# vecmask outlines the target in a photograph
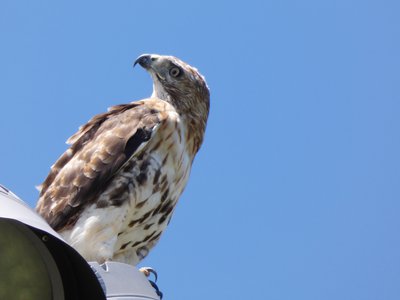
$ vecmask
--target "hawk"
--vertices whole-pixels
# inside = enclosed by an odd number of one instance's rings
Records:
[[[87,260],[101,263],[109,260],[118,261],[134,265],[141,261],[157,243],[170,220],[178,200],[188,181],[193,161],[203,141],[209,110],[209,90],[204,78],[197,70],[176,57],[146,54],[141,56],[134,62],[148,71],[153,79],[153,92],[150,98],[111,107],[107,112],[95,116],[66,142],[71,146],[53,165],[48,176],[40,187],[40,195],[36,210],[57,232]]]

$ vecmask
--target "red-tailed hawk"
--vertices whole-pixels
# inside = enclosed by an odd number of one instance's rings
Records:
[[[209,90],[203,76],[194,68],[172,56],[142,55],[135,61],[151,74],[153,81],[153,93],[150,98],[127,104],[118,105],[110,108],[108,112],[95,116],[67,141],[71,146],[53,165],[47,178],[41,186],[40,196],[36,209],[56,231],[87,260],[102,262],[109,260],[119,261],[135,265],[144,258],[157,242],[170,220],[177,202],[186,185],[194,158],[202,143],[209,111]]]

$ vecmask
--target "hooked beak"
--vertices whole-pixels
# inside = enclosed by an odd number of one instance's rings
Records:
[[[144,54],[140,56],[135,60],[133,67],[134,67],[138,64],[143,67],[143,68],[148,69],[151,67],[152,61],[153,63],[156,59],[157,60],[156,56],[149,54]]]

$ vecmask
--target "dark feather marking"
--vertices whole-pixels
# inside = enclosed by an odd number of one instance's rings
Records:
[[[179,142],[180,144],[182,141],[182,134],[181,130],[176,131],[178,132]]]
[[[159,190],[160,192],[160,181],[159,183],[161,174],[161,168],[160,168],[156,170],[153,180],[153,189],[152,193],[154,194],[158,192]]]
[[[160,232],[157,234],[156,235],[156,231],[153,232],[149,235],[145,237],[142,241],[138,241],[132,244],[131,247],[133,248],[145,242],[149,241],[149,242],[154,240],[160,237],[160,236],[162,232]]]
[[[151,165],[150,160],[147,160],[143,161],[140,167],[140,171],[146,173],[147,173],[148,169],[149,166]]]
[[[150,211],[146,213],[145,213],[141,219],[142,222],[146,220],[151,214],[151,211]]]
[[[148,169],[150,165],[151,165],[150,160],[146,160],[144,161],[143,161],[140,167],[140,172],[136,179],[139,185],[142,185],[147,181],[148,177]]]
[[[166,175],[165,173],[161,179],[161,182],[164,183],[166,183],[168,179],[167,177],[167,173]]]
[[[162,165],[165,165],[169,155],[168,153],[163,160],[162,163]]]
[[[153,188],[152,194],[154,194],[158,192],[159,190],[160,192],[160,185],[158,182]]]
[[[170,214],[173,210],[174,209],[174,205],[172,205],[166,210],[165,214],[167,215],[171,215]]]
[[[162,207],[161,206],[160,213],[165,214],[167,210],[168,210],[173,206],[173,202],[171,201],[166,202]]]
[[[136,220],[129,221],[131,222],[127,225],[130,227],[134,227],[133,226],[140,221],[140,219],[138,219]]]
[[[145,200],[140,202],[135,205],[135,208],[139,209],[146,203],[148,199]]]
[[[146,236],[142,242],[146,242],[147,241],[152,237],[155,235],[156,231],[154,231],[154,232],[147,236]]]
[[[162,215],[159,220],[158,223],[159,225],[165,221],[167,217],[166,215]]]
[[[144,222],[150,215],[153,212],[151,211],[150,211],[146,213],[140,218],[135,220],[132,220],[128,225],[129,227],[133,227],[135,224],[139,223],[139,224]]]
[[[167,188],[167,189],[163,194],[161,198],[161,202],[164,202],[167,198],[169,194],[169,188]]]
[[[162,233],[163,232],[160,232],[154,236],[148,241],[149,243],[159,238]]]
[[[104,201],[98,201],[96,204],[97,207],[105,207],[109,205],[117,206],[121,206],[125,201],[128,196],[127,193],[127,185],[122,184],[113,189],[109,195],[108,200],[110,202]],[[106,206],[101,206],[101,205],[105,205]]]
[[[96,203],[96,207],[99,208],[104,208],[109,206],[111,204],[105,199],[101,199],[103,200],[98,200]]]
[[[125,197],[121,196],[117,198],[110,199],[112,207],[113,206],[114,206],[118,207],[125,203],[128,198],[128,195],[125,195]]]
[[[158,183],[161,173],[161,168],[159,168],[155,173],[153,181],[153,185],[156,185]]]
[[[122,245],[121,244],[120,250],[122,250],[126,248],[131,242],[128,242],[126,243]]]
[[[142,243],[142,241],[138,241],[134,243],[133,243],[131,247],[133,248],[137,246]]]
[[[143,172],[141,172],[136,178],[137,181],[139,185],[143,185],[146,182],[148,178],[147,173]]]
[[[142,228],[145,230],[147,230],[154,224],[152,223],[148,224],[147,224]]]
[[[169,206],[168,209],[166,209],[165,213],[161,216],[158,222],[158,224],[160,224],[164,222],[167,218],[169,218],[168,223],[170,222],[171,216],[172,215],[170,215],[173,210],[174,206],[173,204]]]
[[[168,179],[166,173],[161,179],[161,190],[165,190],[167,189],[169,184]]]
[[[156,207],[157,208],[153,210],[152,215],[153,216],[157,214],[158,214],[161,209],[163,205],[163,203],[161,203]]]

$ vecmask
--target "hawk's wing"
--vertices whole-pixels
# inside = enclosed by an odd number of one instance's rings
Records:
[[[82,209],[94,202],[96,195],[106,187],[112,177],[133,155],[137,155],[154,134],[160,123],[166,118],[166,114],[160,113],[160,100],[149,99],[143,101],[111,107],[108,112],[95,116],[67,141],[71,146],[56,162],[52,167],[48,176],[41,187],[40,197],[36,209],[48,222],[56,230],[61,230],[75,223]]]

